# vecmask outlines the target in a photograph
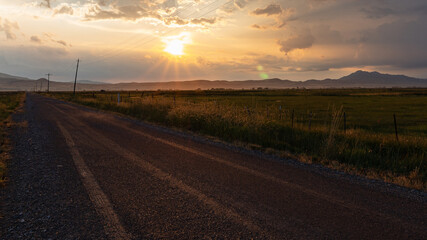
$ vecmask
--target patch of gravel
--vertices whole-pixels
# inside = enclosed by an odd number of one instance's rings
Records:
[[[12,145],[13,149],[11,153],[12,159],[8,164],[8,175],[9,181],[6,187],[0,190],[1,209],[0,230],[0,239],[106,239],[101,219],[95,211],[75,169],[73,162],[68,151],[55,151],[55,146],[64,149],[68,149],[53,123],[36,121],[37,117],[37,107],[28,98],[24,113],[18,113],[14,115],[14,122],[28,121],[28,128],[16,127],[12,130]]]

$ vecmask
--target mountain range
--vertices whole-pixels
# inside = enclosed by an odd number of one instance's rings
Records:
[[[256,89],[260,88],[277,89],[302,88],[312,89],[333,88],[413,88],[427,88],[427,79],[422,79],[410,77],[402,75],[393,75],[374,72],[358,71],[338,79],[311,80],[303,81],[296,81],[276,79],[236,81],[217,80],[213,81],[207,80],[179,81],[164,82],[124,83],[111,84],[86,80],[82,80],[78,81],[76,90],[81,91],[98,91],[102,90],[111,91],[123,90],[127,91],[134,90],[184,90],[207,89]],[[47,79],[43,78],[36,80],[0,73],[0,91],[46,91],[48,84]],[[49,85],[51,91],[73,91],[73,82],[60,82],[50,81]]]

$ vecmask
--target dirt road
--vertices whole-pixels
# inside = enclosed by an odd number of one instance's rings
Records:
[[[380,183],[376,183],[312,166],[274,159],[175,131],[153,126],[133,120],[30,94],[27,99],[26,112],[16,117],[18,121],[28,121],[28,127],[15,129],[13,159],[10,165],[10,184],[1,193],[3,214],[0,239],[30,238],[74,239],[257,239],[427,239],[426,222],[426,194]]]

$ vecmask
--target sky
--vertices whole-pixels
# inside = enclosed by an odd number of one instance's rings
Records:
[[[54,81],[73,81],[77,59],[81,59],[78,79],[113,83],[120,82],[152,82],[206,79],[211,80],[255,80],[273,78],[296,80],[338,78],[358,70],[373,71],[427,78],[427,0],[281,0],[270,1],[250,0],[88,0],[0,0],[0,72],[35,79],[41,78],[50,72]]]

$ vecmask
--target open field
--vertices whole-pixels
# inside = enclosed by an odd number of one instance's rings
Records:
[[[215,137],[231,142],[241,142],[258,149],[267,149],[276,153],[296,158],[306,162],[321,163],[328,166],[420,189],[426,189],[427,171],[427,89],[352,89],[350,90],[278,90],[228,91],[224,90],[212,91],[165,91],[143,92],[120,92],[120,103],[118,103],[118,92],[80,92],[74,97],[69,93],[49,93],[54,97],[105,110],[117,112],[151,122],[180,128]],[[398,139],[395,132],[394,115],[396,114]]]
[[[6,165],[5,161],[7,160],[8,156],[8,139],[5,131],[8,124],[10,124],[10,116],[16,109],[20,104],[23,98],[24,94],[22,93],[0,93],[0,185],[2,185],[5,179],[5,171]]]

